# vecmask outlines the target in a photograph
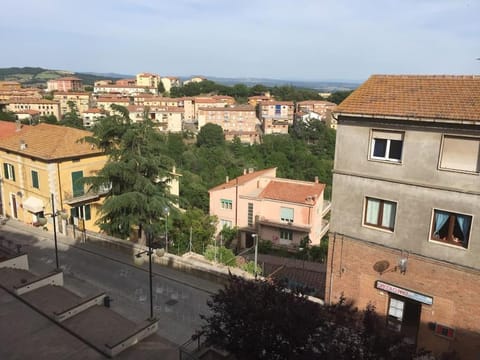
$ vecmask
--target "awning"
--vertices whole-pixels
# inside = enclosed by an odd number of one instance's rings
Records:
[[[23,207],[24,209],[33,213],[36,213],[44,211],[44,206],[43,201],[37,198],[33,197],[28,197],[23,203]]]

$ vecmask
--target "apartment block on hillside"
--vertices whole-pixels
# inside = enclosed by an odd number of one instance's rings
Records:
[[[480,288],[480,76],[410,76],[376,75],[371,77],[337,107],[334,114],[338,121],[333,181],[333,192],[326,292],[326,300],[335,303],[343,294],[361,308],[372,302],[379,314],[385,317],[387,326],[421,348],[432,350],[436,354],[455,351],[460,359],[477,359],[480,355],[480,314],[477,300]]]
[[[329,226],[328,222],[325,218],[330,209],[330,203],[323,199],[325,185],[320,183],[316,180],[312,182],[276,178],[276,167],[259,171],[245,170],[243,175],[219,185],[209,190],[210,200],[210,214],[218,217],[219,221],[217,230],[220,231],[224,226],[231,227],[238,227],[240,234],[240,247],[251,247],[254,243],[254,236],[271,241],[274,246],[280,246],[294,250],[298,248],[301,242],[305,237],[309,237],[312,245],[319,245],[322,237],[327,233]]]

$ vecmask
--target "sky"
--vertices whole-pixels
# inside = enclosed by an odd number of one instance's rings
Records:
[[[51,69],[85,72],[132,74],[143,72],[152,72],[164,76],[184,76],[197,75],[222,77],[325,81],[333,80],[363,81],[373,74],[480,74],[480,0],[155,0],[0,0],[0,68],[16,66],[38,66]]]

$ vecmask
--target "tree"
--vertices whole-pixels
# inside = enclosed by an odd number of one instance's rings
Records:
[[[94,127],[92,137],[86,139],[105,151],[108,161],[96,176],[85,179],[96,190],[105,185],[111,185],[101,209],[101,215],[97,222],[101,229],[110,235],[128,239],[134,229],[138,231],[139,237],[146,228],[153,235],[163,234],[164,224],[162,220],[166,206],[173,210],[172,203],[175,199],[169,194],[170,171],[174,162],[169,158],[162,155],[162,136],[155,130],[154,125],[148,118],[138,123],[130,123],[126,109],[119,107],[117,114],[100,121],[99,125]]]
[[[339,104],[354,91],[352,90],[348,91],[337,91],[332,93],[327,99],[327,100],[336,104]]]
[[[320,325],[319,318],[313,315],[319,311],[319,305],[309,301],[300,294],[283,291],[281,285],[264,281],[248,281],[240,277],[230,276],[230,281],[224,288],[214,295],[207,304],[211,311],[211,315],[201,317],[206,322],[202,329],[205,333],[207,343],[231,352],[240,360],[247,359],[292,359],[302,353],[315,329]]]
[[[59,125],[71,127],[76,128],[83,129],[83,121],[79,115],[78,110],[76,105],[73,101],[69,100],[67,104],[69,108],[69,112],[65,113],[62,119],[59,123]]]
[[[202,316],[204,323],[202,330],[206,337],[207,344],[229,351],[238,359],[289,359],[293,360],[338,359],[413,359],[415,354],[415,347],[404,342],[400,334],[390,332],[384,326],[384,320],[377,315],[373,306],[369,305],[363,312],[359,310],[342,297],[338,303],[323,306],[309,300],[302,294],[301,289],[286,292],[281,283],[259,280],[251,281],[231,275],[228,284],[207,302],[211,314]]]
[[[17,119],[16,118],[14,113],[9,111],[5,112],[4,111],[0,111],[0,120],[5,121],[13,122]]]
[[[166,92],[164,85],[162,81],[159,81],[157,89],[159,94],[162,94]]]
[[[39,117],[39,122],[43,122],[45,123],[58,125],[58,121],[55,115],[43,115]]]
[[[225,141],[224,135],[222,127],[216,124],[210,123],[206,123],[200,130],[197,136],[197,146],[215,147],[216,146],[223,145]]]

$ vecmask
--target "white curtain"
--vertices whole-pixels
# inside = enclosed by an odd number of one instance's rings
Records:
[[[395,216],[396,208],[395,204],[393,203],[384,202],[383,207],[383,209],[382,226],[391,229],[395,228],[394,227]]]
[[[378,225],[378,219],[380,202],[379,200],[371,199],[367,199],[367,206],[366,223]]]

